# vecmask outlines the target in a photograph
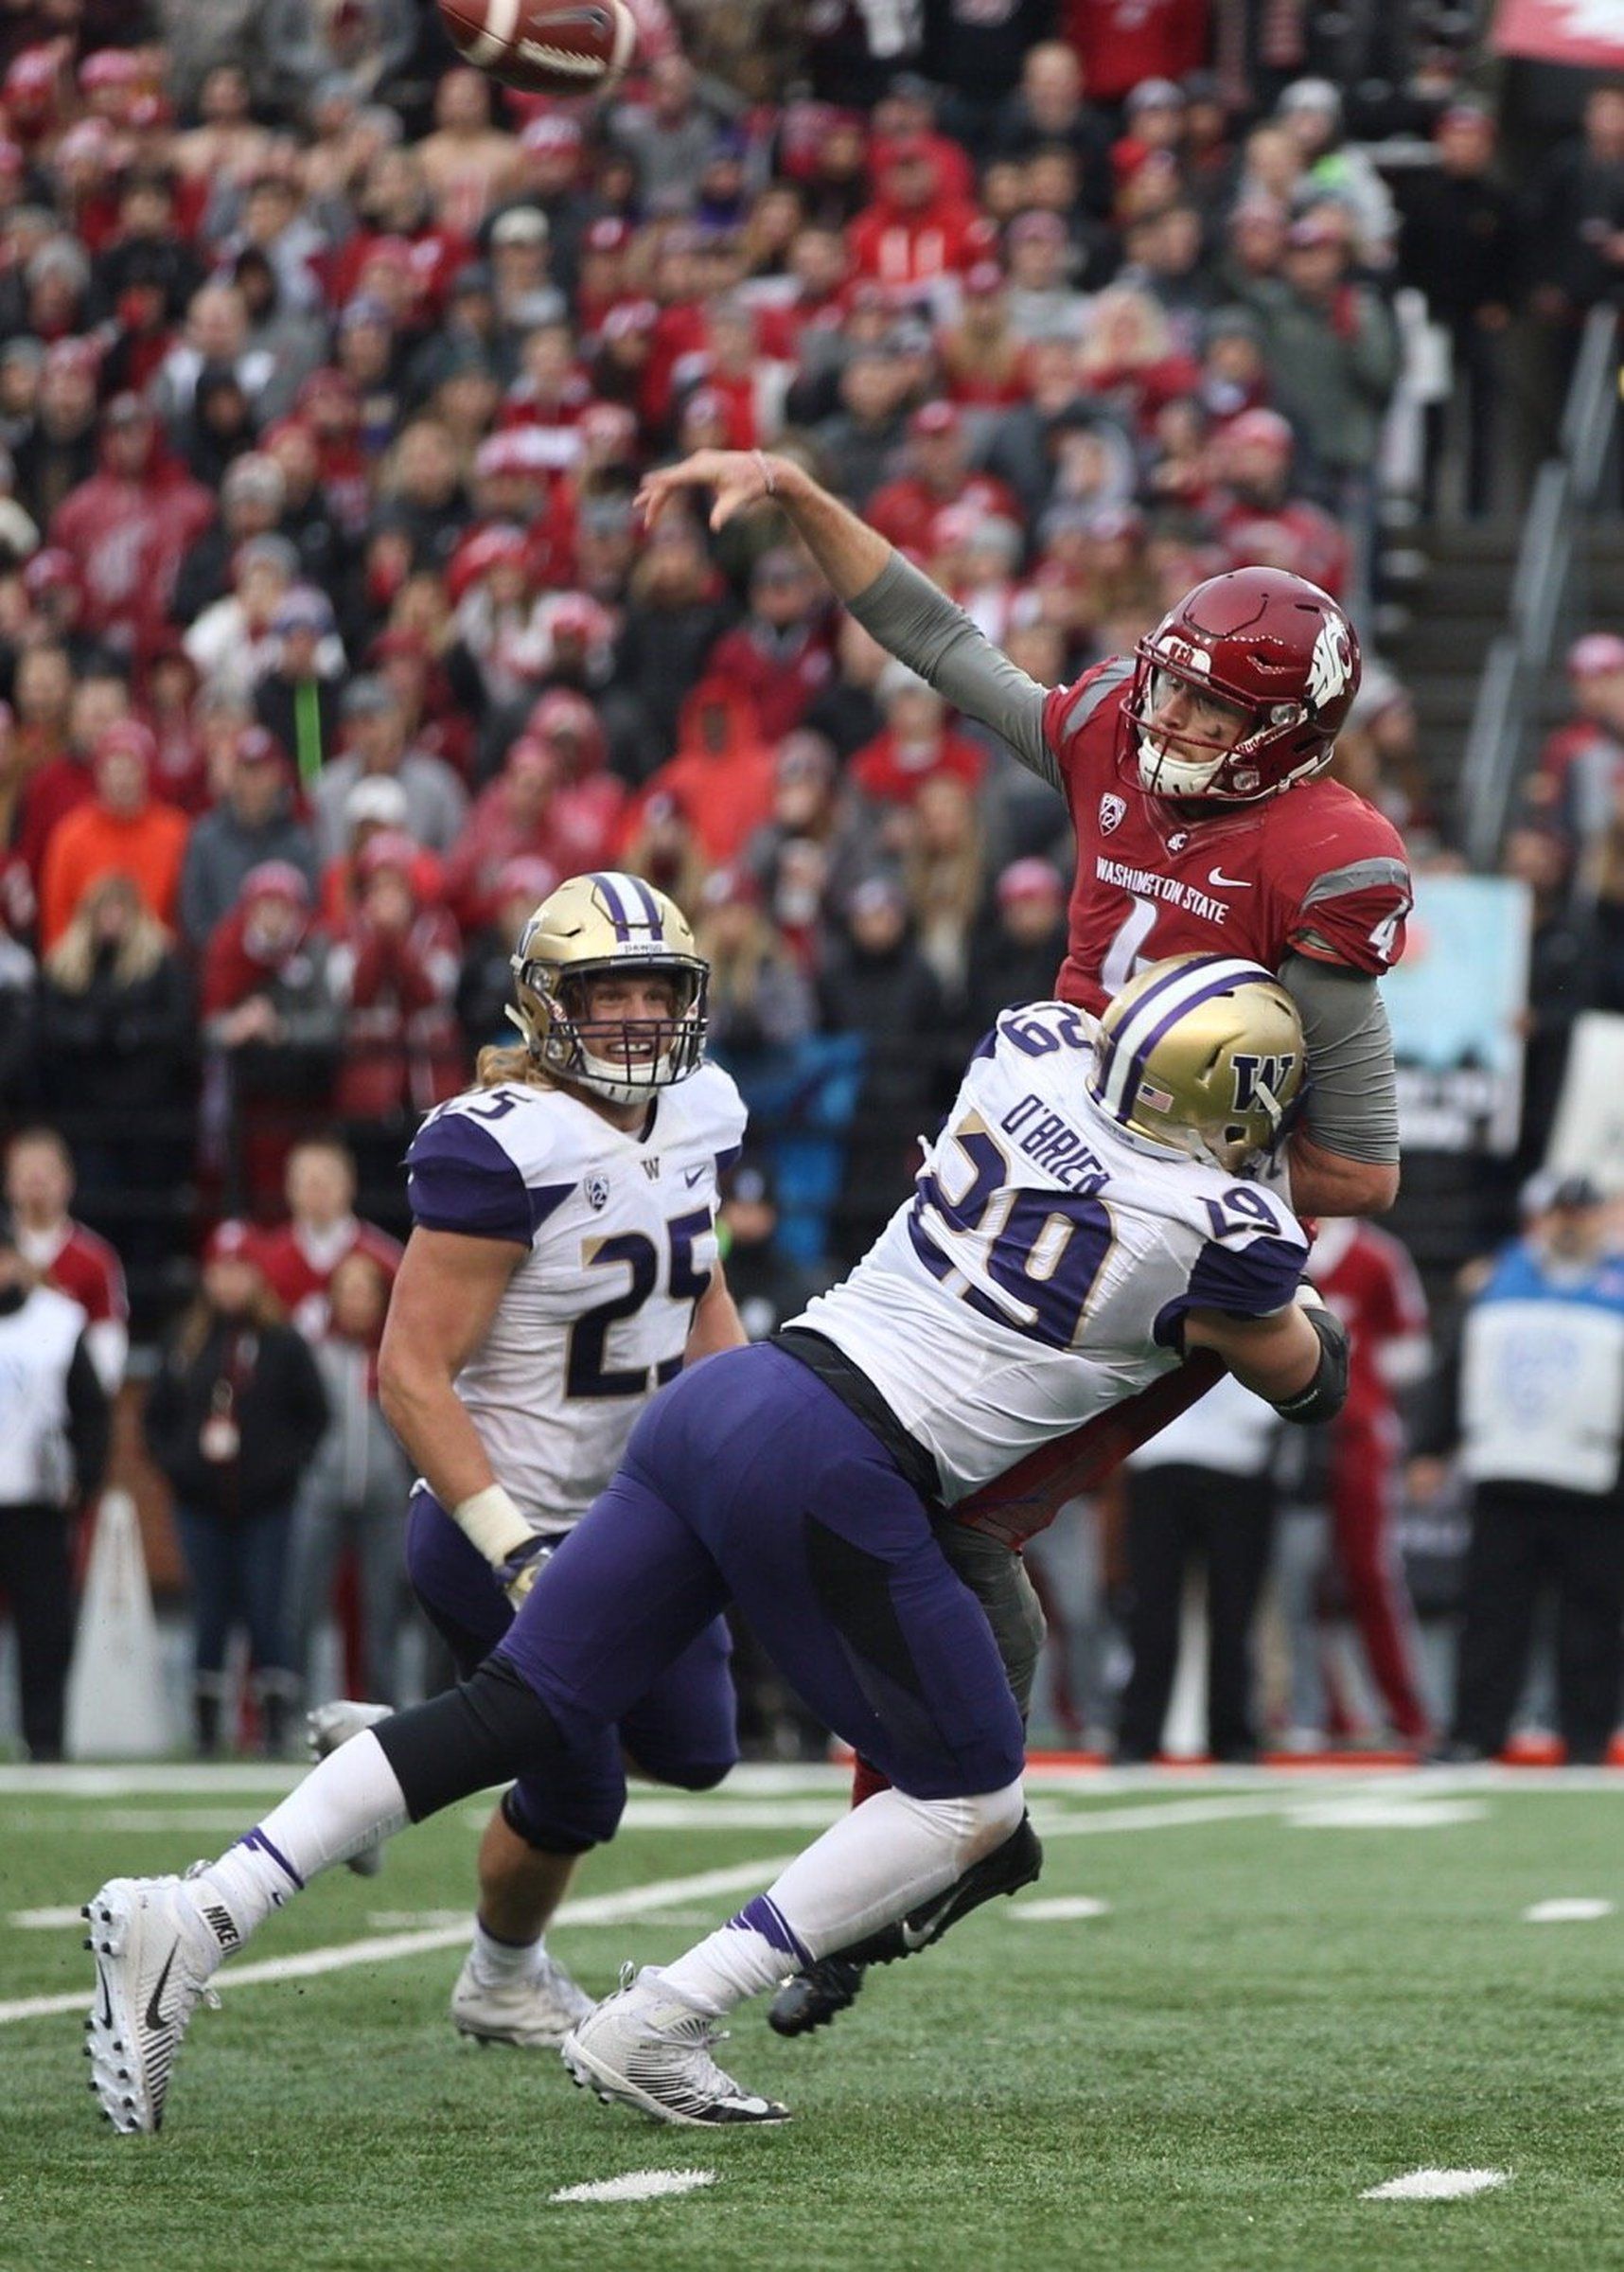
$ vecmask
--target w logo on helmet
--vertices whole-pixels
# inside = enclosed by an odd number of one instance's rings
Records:
[[[1266,1097],[1277,1102],[1289,1084],[1297,1060],[1296,1054],[1263,1055],[1236,1053],[1232,1056],[1236,1111],[1250,1110]]]

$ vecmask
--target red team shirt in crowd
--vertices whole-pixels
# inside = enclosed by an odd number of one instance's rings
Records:
[[[1312,1279],[1350,1334],[1350,1376],[1347,1400],[1335,1426],[1339,1431],[1376,1434],[1390,1453],[1400,1445],[1395,1393],[1421,1377],[1428,1362],[1428,1311],[1420,1280],[1406,1250],[1393,1237],[1362,1219],[1333,1218],[1319,1224],[1311,1262]]]
[[[291,1222],[262,1235],[257,1255],[268,1282],[297,1329],[312,1341],[323,1338],[328,1326],[327,1287],[340,1262],[358,1251],[376,1262],[392,1287],[403,1251],[397,1241],[374,1226],[350,1216],[325,1234],[311,1233]]]
[[[122,1382],[129,1348],[129,1305],[124,1271],[117,1254],[108,1242],[70,1217],[43,1235],[19,1228],[19,1246],[26,1261],[41,1273],[44,1283],[76,1302],[86,1312],[86,1347],[104,1389],[111,1396]]]
[[[1060,997],[1098,1012],[1139,967],[1183,952],[1224,950],[1278,971],[1289,952],[1380,977],[1401,955],[1412,891],[1402,840],[1390,823],[1357,794],[1322,775],[1262,802],[1218,809],[1189,825],[1177,806],[1144,792],[1121,719],[1121,705],[1132,683],[1132,659],[1116,656],[1047,697],[1044,736],[1057,760],[1077,840],[1077,872],[1068,912],[1068,951],[1056,987]]]

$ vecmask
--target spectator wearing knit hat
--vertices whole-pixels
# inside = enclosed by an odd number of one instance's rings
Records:
[[[338,743],[340,725],[340,683],[344,659],[332,607],[325,593],[311,584],[294,584],[284,593],[270,619],[269,630],[274,651],[271,666],[259,674],[253,693],[256,719],[294,759],[300,780],[312,785]]]
[[[166,453],[158,425],[150,411],[132,396],[120,396],[108,405],[101,421],[102,468],[67,495],[50,525],[50,541],[72,557],[86,594],[86,627],[126,653],[161,627],[179,566],[187,548],[213,518],[214,501],[210,494]]]
[[[707,659],[706,676],[752,702],[763,737],[773,741],[797,727],[833,671],[826,595],[811,563],[797,549],[776,547],[758,558],[750,575],[749,613],[737,627],[722,635]]]
[[[397,778],[406,795],[409,831],[416,842],[437,852],[449,851],[458,838],[468,808],[466,793],[448,764],[407,744],[403,714],[397,695],[379,677],[352,680],[341,701],[346,753],[325,767],[314,794],[316,826],[323,856],[331,859],[344,848],[344,810],[350,790],[363,777]]]
[[[193,825],[183,866],[179,898],[180,931],[196,952],[203,953],[224,916],[236,906],[249,873],[270,861],[290,866],[312,891],[318,871],[311,829],[294,813],[291,771],[284,748],[259,725],[237,728],[214,806]]]
[[[182,863],[190,823],[182,811],[153,799],[150,791],[157,751],[148,727],[129,719],[110,727],[97,741],[92,761],[93,797],[59,823],[46,848],[41,885],[40,937],[43,950],[48,951],[66,930],[88,887],[112,871],[131,877],[145,906],[168,929],[173,925]]]
[[[982,749],[953,729],[947,706],[934,690],[905,665],[892,660],[881,673],[877,689],[885,721],[881,733],[853,755],[848,774],[854,786],[876,807],[910,806],[925,781],[947,773],[972,791],[980,787],[986,767]]]
[[[407,836],[382,831],[368,842],[357,860],[357,899],[351,920],[332,949],[328,974],[344,1022],[334,1104],[339,1114],[366,1124],[373,1154],[397,1156],[398,1140],[408,1119],[456,1093],[466,1074],[465,1051],[451,1012],[461,969],[461,945],[455,923],[444,908],[420,905],[413,875],[417,846]]]

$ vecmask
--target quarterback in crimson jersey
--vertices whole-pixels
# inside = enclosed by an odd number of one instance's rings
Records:
[[[1327,778],[1308,780],[1262,801],[1208,805],[1196,818],[1186,802],[1147,793],[1121,732],[1121,709],[1133,665],[1114,657],[1047,698],[1045,736],[1054,752],[1077,839],[1078,864],[1068,914],[1068,950],[1058,983],[1058,995],[1098,1011],[1144,963],[1215,946],[1277,970],[1290,952],[1379,976],[1401,952],[1411,891],[1403,843],[1389,822],[1356,793]]]
[[[1391,1041],[1375,980],[1401,953],[1411,888],[1402,843],[1388,823],[1359,797],[1322,778],[1359,684],[1359,647],[1350,622],[1328,593],[1285,570],[1244,566],[1198,584],[1129,657],[1109,658],[1068,688],[1044,689],[989,642],[972,620],[886,541],[790,460],[759,453],[703,452],[647,477],[640,500],[650,520],[688,488],[713,491],[712,526],[767,500],[784,511],[832,585],[872,635],[962,711],[997,733],[1016,758],[1068,798],[1080,845],[1061,995],[1097,1008],[1150,960],[1200,950],[1248,955],[1279,973],[1300,1012],[1310,1058],[1310,1102],[1288,1148],[1293,1203],[1300,1214],[1363,1215],[1386,1209],[1397,1194],[1398,1128]]]

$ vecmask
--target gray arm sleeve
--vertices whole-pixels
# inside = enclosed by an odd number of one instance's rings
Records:
[[[1362,973],[1298,955],[1286,955],[1279,974],[1298,1010],[1304,1031],[1312,1083],[1306,1111],[1308,1132],[1326,1151],[1367,1163],[1394,1164],[1401,1158],[1392,1037],[1376,980]]]
[[[852,613],[879,644],[923,677],[958,710],[988,726],[1003,739],[1019,761],[1058,791],[1063,788],[1058,766],[1044,738],[1042,718],[1046,690],[990,643],[966,613],[897,552],[885,568],[849,605]]]

